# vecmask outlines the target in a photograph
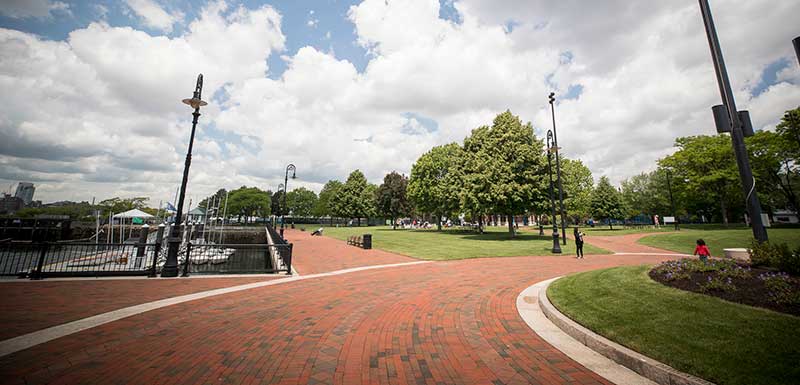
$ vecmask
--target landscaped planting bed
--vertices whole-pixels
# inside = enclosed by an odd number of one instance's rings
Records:
[[[796,315],[800,315],[800,279],[791,276],[786,273],[762,267],[754,267],[731,260],[710,260],[705,263],[695,258],[663,262],[649,272],[651,278],[663,284],[680,289],[710,295],[730,301],[770,309],[784,313]]]

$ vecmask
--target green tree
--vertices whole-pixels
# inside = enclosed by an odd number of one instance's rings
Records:
[[[800,107],[792,110],[786,111],[780,123],[776,127],[776,132],[791,144],[789,148],[792,152],[794,163],[798,163],[800,156]]]
[[[579,223],[591,216],[591,195],[593,188],[594,182],[591,171],[579,160],[573,160],[561,157],[562,177],[562,182],[564,194],[564,201],[565,209],[568,217],[572,217],[573,222]]]
[[[271,194],[271,198],[270,207],[272,215],[280,216],[286,214],[288,214],[288,210],[285,210],[283,196],[284,192],[282,189]]]
[[[364,175],[360,170],[353,170],[342,187],[336,190],[337,194],[332,197],[330,201],[332,211],[335,216],[346,218],[357,218],[359,227],[361,223],[361,218],[369,216],[374,208],[374,198],[370,201],[370,188]],[[374,196],[374,189],[371,194]]]
[[[334,214],[331,203],[334,196],[338,194],[338,190],[343,186],[343,183],[337,180],[329,180],[323,187],[319,194],[318,199],[314,207],[313,216],[322,217],[329,216],[332,224],[333,224],[333,218]]]
[[[249,187],[243,186],[238,189],[230,191],[228,198],[228,214],[231,216],[237,216],[240,222],[243,216],[246,224],[250,219],[250,217],[265,217],[270,215],[271,209],[271,198],[269,192],[261,190],[256,187]]]
[[[546,174],[543,143],[535,137],[530,123],[523,125],[518,117],[507,111],[498,115],[494,120],[491,127],[480,127],[474,130],[464,143],[465,156],[462,201],[467,210],[477,213],[494,213],[507,215],[510,235],[515,237],[515,231],[512,219],[514,215],[526,213],[535,208],[534,202],[542,202],[547,194],[542,188],[543,184],[542,180]]]
[[[675,140],[678,151],[658,161],[661,167],[673,170],[674,189],[678,191],[684,197],[685,205],[695,212],[713,214],[713,206],[718,205],[721,222],[727,226],[731,211],[743,212],[744,204],[741,198],[741,186],[735,158],[733,152],[730,138],[726,135],[716,135],[714,136],[696,136],[682,137]]]
[[[621,195],[610,183],[607,177],[603,175],[600,179],[592,194],[591,207],[593,217],[602,221],[608,221],[609,226],[613,231],[612,219],[616,219],[623,218],[625,213],[624,206]]]
[[[433,214],[436,218],[437,228],[441,231],[441,216],[451,216],[458,211],[460,204],[461,168],[463,152],[458,144],[453,143],[442,146],[437,146],[421,156],[412,167],[407,189],[408,200],[421,212]]]
[[[797,166],[794,160],[794,142],[785,135],[767,131],[757,131],[754,136],[746,138],[747,148],[749,152],[751,166],[757,181],[757,189],[762,204],[774,208],[785,207],[796,212],[800,206],[797,193],[798,184],[797,171]]]
[[[396,229],[396,221],[398,217],[406,215],[409,211],[410,207],[407,197],[408,178],[393,171],[385,176],[383,183],[377,188],[376,197],[378,213],[391,218],[393,229]]]
[[[288,210],[291,212],[292,216],[301,216],[299,217],[311,216],[318,199],[316,193],[303,187],[300,187],[291,191],[287,195],[287,202]]]
[[[639,215],[643,215],[649,218],[655,214],[659,214],[663,216],[666,214],[673,215],[671,208],[669,197],[669,192],[666,180],[666,170],[660,169],[649,173],[643,173],[634,176],[626,180],[621,183],[622,197],[624,205],[627,211],[626,216],[630,217]]]

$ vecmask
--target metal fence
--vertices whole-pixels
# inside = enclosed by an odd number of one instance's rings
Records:
[[[148,275],[152,273],[153,259],[156,253],[158,246],[154,244],[114,244],[82,243],[9,243],[0,244],[0,275],[5,276],[29,277],[36,279],[48,277],[71,276],[105,276]]]
[[[186,248],[187,252],[179,258],[182,265],[182,269],[190,274],[236,274],[259,273],[273,273],[286,272],[291,274],[291,256],[292,244],[196,244],[189,243]],[[279,256],[278,262],[272,257],[274,254]],[[184,257],[188,254],[189,258]]]

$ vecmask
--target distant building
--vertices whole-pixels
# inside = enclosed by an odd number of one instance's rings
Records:
[[[20,210],[25,206],[24,201],[20,198],[9,194],[3,193],[0,199],[0,214],[13,214]]]
[[[35,189],[33,183],[25,182],[19,182],[16,190],[15,197],[22,199],[22,200],[26,206],[30,204],[33,200]]]

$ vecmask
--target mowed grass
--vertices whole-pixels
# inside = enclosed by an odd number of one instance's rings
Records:
[[[682,229],[679,233],[660,234],[648,236],[639,239],[638,243],[663,249],[688,254],[693,254],[697,239],[703,239],[708,246],[713,256],[723,256],[723,248],[749,248],[753,239],[751,228],[737,228],[724,230],[718,229],[711,230],[693,229]],[[771,244],[786,243],[793,249],[800,247],[800,229],[778,228],[780,229],[768,229],[768,234]]]
[[[343,240],[354,235],[372,234],[374,248],[426,260],[447,260],[488,257],[530,256],[551,255],[552,237],[548,235],[540,237],[537,230],[521,228],[516,238],[511,239],[506,228],[488,227],[484,235],[466,230],[447,230],[437,231],[433,229],[396,229],[386,226],[380,227],[324,227],[324,235]],[[584,254],[610,254],[610,251],[584,244]],[[562,255],[574,256],[575,248],[573,240],[562,246]]]
[[[617,226],[615,225],[612,230],[607,226],[603,226],[595,225],[594,228],[586,226],[579,227],[581,231],[589,235],[602,236],[613,236],[646,233],[665,233],[675,231],[673,226],[661,226],[657,228],[654,226],[635,227]]]
[[[733,385],[766,384],[800,384],[800,318],[729,302],[716,298],[671,288],[651,280],[647,274],[651,266],[634,266],[608,269],[576,274],[555,281],[548,290],[547,294],[553,304],[566,315],[592,330],[614,341],[680,370],[719,384]]]

